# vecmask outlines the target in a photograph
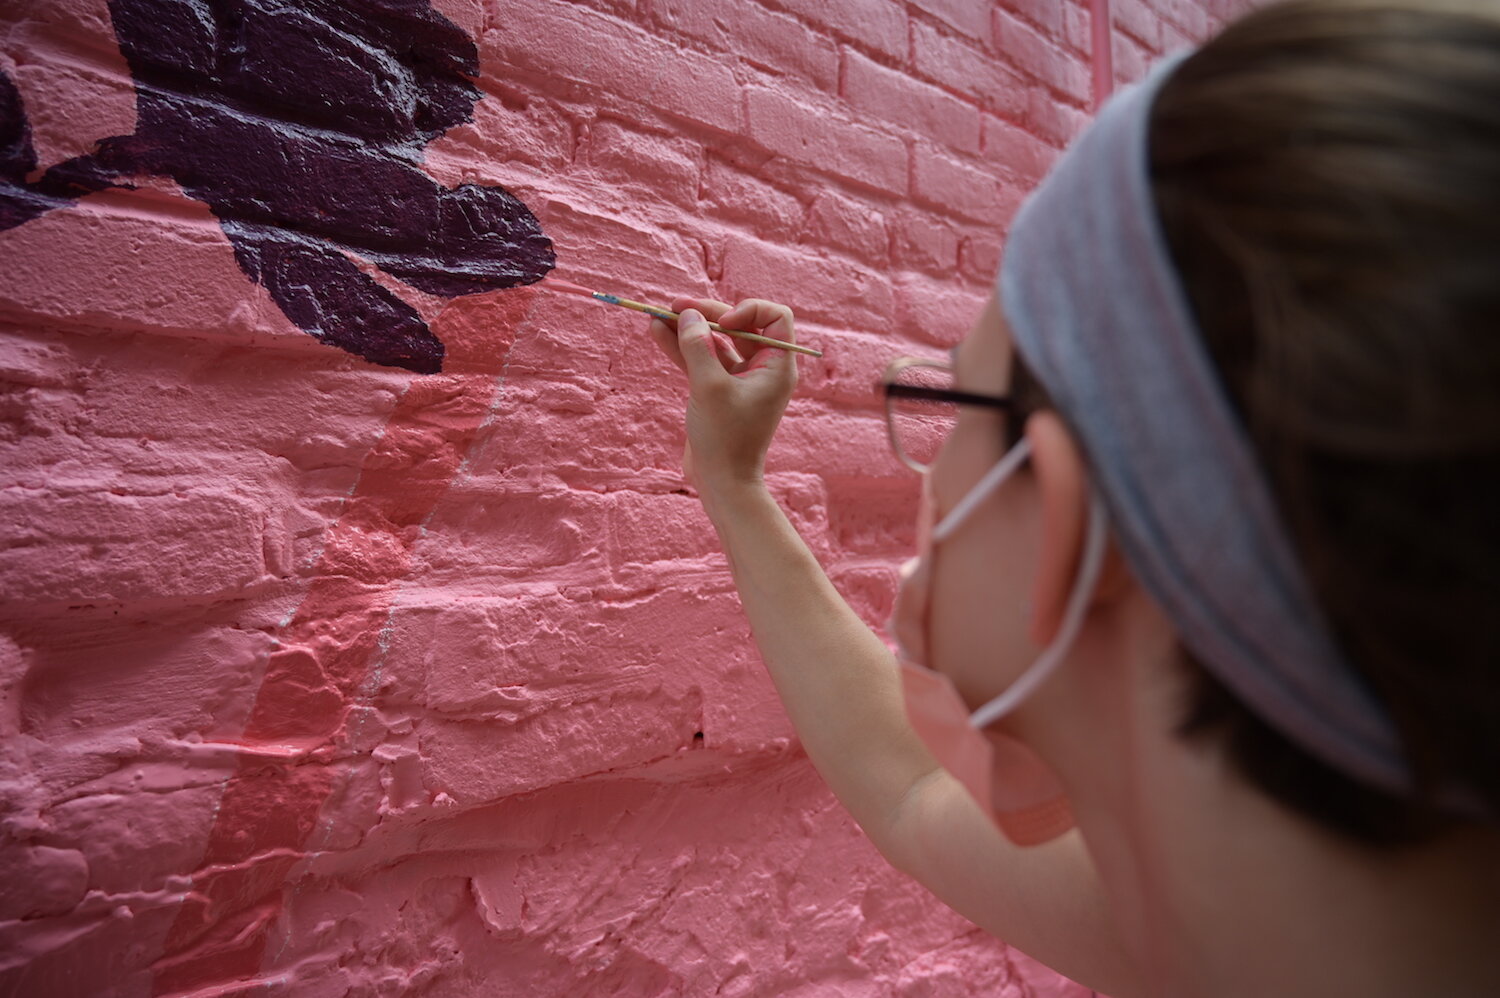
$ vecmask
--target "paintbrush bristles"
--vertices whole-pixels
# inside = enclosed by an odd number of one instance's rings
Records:
[[[680,318],[679,313],[660,307],[593,290],[549,275],[537,284],[562,292],[587,297],[608,304],[613,304],[647,314],[663,320],[675,322]],[[822,358],[821,352],[811,348],[755,333],[726,328],[715,322],[707,322],[711,329],[733,337],[788,351]]]

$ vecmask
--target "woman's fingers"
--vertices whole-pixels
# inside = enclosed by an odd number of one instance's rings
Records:
[[[795,342],[793,310],[782,304],[761,299],[745,299],[714,319],[727,328],[759,331],[764,335],[790,342]]]
[[[687,374],[686,362],[683,356],[678,337],[677,329],[673,326],[660,319],[652,318],[647,331],[655,343],[680,370]]]
[[[700,312],[710,321],[718,322],[721,316],[730,310],[731,306],[726,303],[711,299],[686,297],[675,298],[672,304],[672,310],[678,312],[691,308]]]
[[[716,322],[728,329],[753,331],[789,342],[795,342],[794,315],[788,306],[762,299],[746,299],[733,306],[716,299],[683,297],[673,300],[672,309],[680,313],[692,311],[705,320]],[[769,350],[751,343],[744,343],[722,334],[705,331],[707,343],[724,370],[734,374],[761,368],[775,363],[782,351]],[[680,320],[675,330],[669,321],[654,319],[648,328],[652,337],[679,369],[691,374]]]
[[[715,332],[711,335],[726,369],[735,374],[745,363],[745,358],[737,347],[734,338],[724,333]]]
[[[692,307],[682,310],[678,323],[677,339],[692,389],[708,388],[730,376],[714,342],[714,334],[703,314]]]
[[[795,342],[795,323],[792,310],[785,305],[761,299],[745,299],[723,315],[718,322],[726,328],[749,329],[758,331],[762,335],[788,342]],[[794,387],[797,377],[797,366],[790,352],[751,342],[746,353],[749,361],[737,367],[737,373],[766,377],[774,374],[776,380]]]
[[[687,374],[688,369],[679,338],[679,323],[653,318],[648,328],[651,337],[680,370]],[[682,296],[672,302],[672,310],[680,313],[690,309],[696,311],[710,321],[715,321],[732,307],[717,300]],[[720,353],[727,368],[744,363],[738,351],[731,349]]]

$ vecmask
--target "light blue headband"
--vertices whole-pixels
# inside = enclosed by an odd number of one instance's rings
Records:
[[[1019,353],[1078,437],[1110,516],[1114,536],[1134,572],[1175,624],[1186,647],[1252,711],[1311,754],[1360,781],[1400,794],[1411,793],[1411,775],[1396,729],[1373,695],[1338,653],[1305,583],[1248,441],[1203,347],[1161,230],[1148,179],[1148,129],[1154,96],[1185,55],[1161,62],[1144,81],[1115,95],[1023,206],[1010,231],[999,279],[1000,301]]]

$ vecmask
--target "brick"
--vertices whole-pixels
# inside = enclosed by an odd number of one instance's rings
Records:
[[[482,30],[485,22],[485,0],[445,0],[440,8],[442,15],[457,25],[471,37]]]
[[[1199,43],[1168,22],[1163,22],[1161,26],[1162,42],[1159,52],[1163,54],[1170,54],[1193,47]]]
[[[69,428],[63,439],[28,432],[5,451],[4,477],[28,488],[93,486],[90,477],[61,476],[56,466],[63,457],[81,469],[98,467],[103,461],[150,481],[161,491],[163,482],[190,484],[203,475],[243,474],[278,483],[278,470],[291,470],[303,497],[316,503],[326,496],[341,499],[352,485],[365,455],[377,444],[402,380],[384,381],[377,372],[340,363],[327,370],[310,366],[304,358],[293,374],[287,370],[293,360],[276,352],[219,343],[174,340],[162,337],[64,336],[54,332],[48,337],[67,351],[52,372],[35,372],[61,382],[57,390],[33,389],[23,401],[37,423]],[[273,380],[299,399],[295,405],[266,406],[265,384]],[[232,440],[225,440],[225,425],[240,428]],[[5,351],[17,346],[17,340],[6,336]],[[216,419],[202,418],[211,409]]]
[[[616,603],[595,594],[538,590],[453,601],[399,605],[392,610],[383,694],[387,703],[405,702],[438,710],[449,717],[513,722],[537,716],[569,701],[669,682],[691,679],[692,652],[685,647],[662,647],[660,642],[682,632],[674,624],[721,615],[736,600],[731,593],[706,594],[679,585],[637,600]],[[699,642],[699,651],[709,650],[729,660],[735,656],[734,635]],[[697,505],[697,499],[676,497]]]
[[[551,80],[560,79],[576,81],[605,92],[643,101],[642,85],[654,80],[676,51],[671,46],[623,20],[557,0],[533,0],[527,3],[507,5],[504,13],[478,38],[482,63],[503,65]],[[642,66],[653,67],[643,73]]]
[[[930,213],[903,205],[893,215],[891,221],[892,238],[891,243],[892,261],[895,266],[905,269],[917,269],[949,274],[958,264],[959,240],[957,232],[950,223]]]
[[[426,718],[420,730],[423,785],[431,792],[442,792],[461,805],[474,806],[616,769],[632,769],[690,747],[702,716],[701,693],[688,693],[672,699],[649,687],[622,691],[604,691],[592,697],[578,696],[514,724],[497,724],[492,720],[456,721],[437,716]],[[598,732],[609,732],[609,739],[597,738]]]
[[[29,844],[12,844],[0,857],[0,915],[0,920],[13,921],[69,914],[82,900],[89,886],[89,867],[84,855],[76,850]]]
[[[710,558],[721,561],[721,548],[716,534],[697,498],[678,494],[656,494],[621,490],[609,493],[607,521],[609,555],[612,566]]]
[[[894,597],[895,567],[916,548],[916,525],[921,492],[918,481],[887,446],[884,454],[869,454],[871,470],[885,472],[882,477],[868,476],[860,480],[847,479],[836,482],[829,493],[829,528],[831,536],[841,551],[882,561],[886,564],[861,570],[851,565],[838,574],[838,587],[845,598],[862,592],[866,609],[878,624],[889,614],[889,603]],[[873,582],[879,586],[874,593],[867,589]],[[870,572],[876,573],[874,579],[868,578]]]
[[[808,210],[800,235],[800,241],[837,250],[857,258],[877,268],[883,268],[889,264],[889,238],[884,215],[868,203],[849,198],[830,190],[824,190],[817,194]]]
[[[1162,50],[1161,16],[1144,0],[1112,0],[1112,12],[1116,29],[1129,35],[1146,48],[1158,52]]]
[[[158,889],[160,884],[190,868],[201,858],[200,829],[209,824],[222,792],[216,785],[153,793],[91,793],[51,808],[48,817],[51,833],[62,841],[75,842],[88,861],[94,888],[111,894]],[[100,828],[129,829],[128,836],[99,835]],[[117,713],[122,707],[118,702],[102,706]],[[221,669],[223,660],[215,657],[213,665]],[[207,654],[215,649],[198,649]]]
[[[987,41],[989,37],[989,3],[972,0],[910,0],[913,6],[940,20],[958,32],[981,42]]]
[[[940,280],[913,274],[902,274],[896,282],[897,321],[895,328],[902,335],[914,341],[944,348],[950,347],[963,339],[972,328],[989,294],[989,290],[977,291],[950,280]]]
[[[701,209],[727,221],[743,224],[765,238],[792,237],[800,224],[804,208],[795,197],[710,152],[706,159],[700,204]]]
[[[502,25],[489,28],[480,40],[483,58],[525,70],[548,81],[559,78],[585,85],[589,93],[603,92],[650,105],[672,114],[722,131],[735,132],[742,125],[737,86],[732,70],[718,59],[689,50],[680,49],[642,29],[607,14],[552,0],[508,6]]]
[[[579,6],[586,6],[595,8],[605,13],[619,17],[624,20],[633,22],[643,20],[642,7],[642,0],[576,0]]]
[[[1090,99],[1090,74],[1085,63],[1005,10],[996,10],[994,14],[995,40],[1002,59],[1007,60],[1020,72],[1081,104]]]
[[[429,786],[470,802],[492,800],[614,768],[629,768],[690,747],[711,699],[743,703],[750,686],[761,687],[765,679],[744,669],[753,655],[734,594],[699,592],[681,584],[676,584],[622,604],[583,594],[541,593],[399,609],[393,617],[387,663],[393,707],[412,696],[428,713],[419,730]],[[613,711],[633,734],[623,739]]]
[[[23,604],[33,603],[165,600],[199,600],[231,597],[264,574],[260,511],[241,500],[220,492],[198,491],[160,495],[134,495],[100,491],[61,496],[13,489],[0,492],[0,523],[6,524],[0,565],[0,597]]]
[[[1127,36],[1117,33],[1113,36],[1112,44],[1115,78],[1118,86],[1139,80],[1146,74],[1149,62],[1148,53],[1136,42]]]
[[[869,393],[868,409],[858,412],[831,412],[794,405],[778,430],[778,444],[784,454],[817,455],[816,471],[831,487],[840,480],[866,481],[873,477],[910,477],[911,473],[892,456],[884,418],[880,411],[877,394],[872,384]],[[881,363],[904,351],[901,342],[886,329]]]
[[[513,556],[487,554],[485,517],[501,517],[509,504],[504,497],[519,492],[524,498],[515,508],[542,512],[543,508],[529,496],[541,494],[558,514],[595,532],[603,528],[589,503],[584,521],[571,516],[565,499],[569,489],[598,489],[617,483],[629,487],[652,482],[668,488],[681,487],[682,421],[680,375],[645,338],[646,318],[581,300],[573,323],[556,316],[537,326],[539,335],[518,341],[502,397],[491,425],[469,456],[470,481],[453,486],[433,522],[453,522],[453,530],[468,536],[463,542],[470,550],[454,579],[461,580],[466,572],[485,574],[491,566]],[[532,399],[552,394],[561,357],[578,367],[598,369],[590,378],[601,395],[591,412],[542,411]],[[602,547],[571,536],[574,527],[558,524],[556,543],[577,543],[583,571],[602,571]],[[531,390],[510,395],[510,381],[531,383]],[[519,544],[535,549],[554,541],[522,538]],[[483,502],[487,512],[469,510],[473,502]],[[589,347],[600,352],[597,360],[586,353]]]
[[[250,282],[235,263],[232,247],[204,205],[175,199],[167,200],[168,210],[154,213],[137,195],[97,194],[66,210],[52,212],[0,234],[0,256],[7,262],[0,270],[0,311],[70,327],[144,330],[159,334],[263,344],[309,353],[325,349],[289,322],[260,287]],[[179,280],[164,284],[158,275],[172,272]]]
[[[1002,164],[1025,189],[1033,185],[1047,172],[1056,156],[1055,149],[1029,132],[1001,119],[986,115],[984,121],[984,159]]]
[[[1151,0],[1165,21],[1174,24],[1190,39],[1204,40],[1208,37],[1212,29],[1212,23],[1209,16],[1196,0]]]
[[[1069,104],[1057,101],[1051,94],[1041,88],[1033,87],[1026,93],[1026,112],[1023,119],[1028,129],[1055,147],[1064,148],[1083,130],[1091,119],[1089,114]]]
[[[647,98],[647,102],[664,111],[727,133],[739,134],[743,127],[740,87],[731,69],[718,59],[688,51],[679,51],[673,55]]]
[[[655,0],[651,12],[658,23],[704,44],[710,52],[721,53],[721,59],[735,56],[778,75],[799,76],[825,92],[835,90],[838,77],[838,51],[833,39],[809,31],[793,17],[749,3],[729,0]]]
[[[878,64],[855,51],[846,50],[840,92],[849,105],[865,114],[883,119],[910,131],[925,135],[960,151],[977,152],[979,148],[980,126],[978,109],[929,84]]]
[[[492,95],[476,103],[472,121],[452,129],[426,147],[425,157],[429,170],[435,173],[434,160],[445,158],[455,161],[447,170],[457,178],[487,183],[503,183],[511,179],[516,163],[529,164],[549,173],[563,171],[571,163],[574,141],[572,123],[558,106],[541,98],[508,100]]]
[[[796,396],[798,406],[809,406],[825,412],[831,409],[845,409],[878,412],[881,407],[878,385],[880,377],[891,360],[905,349],[893,329],[887,328],[874,333],[820,326],[804,321],[802,328],[809,331],[810,340],[814,335],[825,356],[820,364],[804,367]],[[821,484],[823,468],[805,454],[799,455],[808,466],[805,472],[788,472]]]
[[[107,6],[85,0],[59,0],[55,3],[17,6],[7,10],[7,20],[12,26],[7,31],[6,48],[14,52],[24,52],[34,48],[43,49],[71,44],[78,53],[86,52],[88,42],[112,37],[113,31]]]
[[[1025,83],[1010,67],[990,53],[982,51],[966,40],[953,37],[930,25],[917,22],[912,25],[913,62],[916,72],[948,89],[977,99],[985,109],[1005,117],[1019,118],[1024,109]]]
[[[413,550],[412,571],[439,584],[452,584],[465,579],[492,578],[528,578],[561,566],[603,566],[603,539],[607,533],[607,516],[603,498],[591,493],[557,489],[547,492],[516,493],[480,481],[453,485],[432,523],[441,525],[442,544],[418,544]],[[534,442],[531,449],[538,458],[546,452]]]
[[[894,306],[888,277],[852,262],[806,250],[776,246],[749,238],[732,242],[726,249],[723,285],[732,300],[747,297],[763,297],[791,304],[796,314],[845,328],[876,330],[887,327],[892,320]]]
[[[1259,0],[1203,0],[1203,7],[1212,20],[1220,24],[1226,24],[1244,15],[1259,5]]]
[[[993,228],[973,227],[960,239],[958,252],[960,273],[976,282],[989,283],[994,281],[998,272],[1003,248],[1003,233]]]
[[[611,280],[615,287],[633,287],[643,291],[664,286],[683,287],[703,284],[702,258],[696,245],[626,212],[605,211],[585,194],[576,201],[566,200],[561,195],[539,194],[528,199],[528,203],[551,238],[561,246],[583,244],[594,248],[589,260],[576,261],[569,271],[575,281],[585,277]]]
[[[78,389],[84,384],[85,374],[78,361],[63,344],[23,331],[5,329],[3,347],[0,351],[0,385]]]
[[[876,335],[845,332],[823,338],[824,359],[837,367],[835,373],[819,384],[815,393],[810,387],[803,392],[807,399],[806,408],[794,411],[798,420],[819,419],[830,413],[873,418],[880,436],[870,438],[881,446],[869,451],[865,478],[889,475],[886,459],[889,452],[880,382],[883,374],[894,358],[912,354],[929,355],[926,345],[914,345],[889,327]],[[824,458],[809,460],[805,452],[789,447],[788,452],[802,456],[802,472],[815,475],[830,487],[847,477],[842,466],[829,464]],[[836,538],[824,538],[827,549],[825,563],[845,556]],[[827,512],[824,508],[822,529],[827,531]]]
[[[904,5],[894,0],[771,0],[775,5],[859,44],[892,57],[903,58],[907,55],[907,20]]]
[[[598,178],[613,183],[622,194],[649,203],[660,200],[671,201],[689,210],[696,209],[701,176],[702,150],[698,143],[644,132],[623,122],[601,118],[588,124],[579,145],[579,156]]]
[[[1093,47],[1092,34],[1092,16],[1090,10],[1069,4],[1062,7],[1061,13],[1063,24],[1058,36],[1065,46],[1086,59],[1090,59]]]
[[[134,127],[135,96],[126,67],[105,56],[106,66],[99,67],[100,54],[91,52],[72,57],[54,57],[14,67],[7,73],[22,96],[38,165],[44,168],[91,151],[94,143],[104,136],[131,132]],[[13,35],[6,40],[15,43]]]
[[[998,6],[1013,13],[1018,17],[1034,26],[1045,36],[1057,39],[1061,38],[1065,14],[1069,10],[1081,9],[1077,3],[1066,0],[999,0]]]
[[[1019,202],[1018,188],[976,164],[956,159],[939,150],[920,144],[913,150],[913,197],[943,210],[997,225],[1007,222]]]
[[[820,171],[842,177],[893,194],[904,195],[907,187],[906,146],[899,138],[838,116],[829,108],[817,108],[787,96],[778,90],[752,86],[747,92],[748,125],[750,137],[762,147],[808,165]]]

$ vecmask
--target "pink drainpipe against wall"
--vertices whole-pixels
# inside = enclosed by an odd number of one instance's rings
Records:
[[[1110,7],[1110,0],[1090,0],[1092,79],[1093,106],[1096,112],[1113,90],[1112,23]]]

